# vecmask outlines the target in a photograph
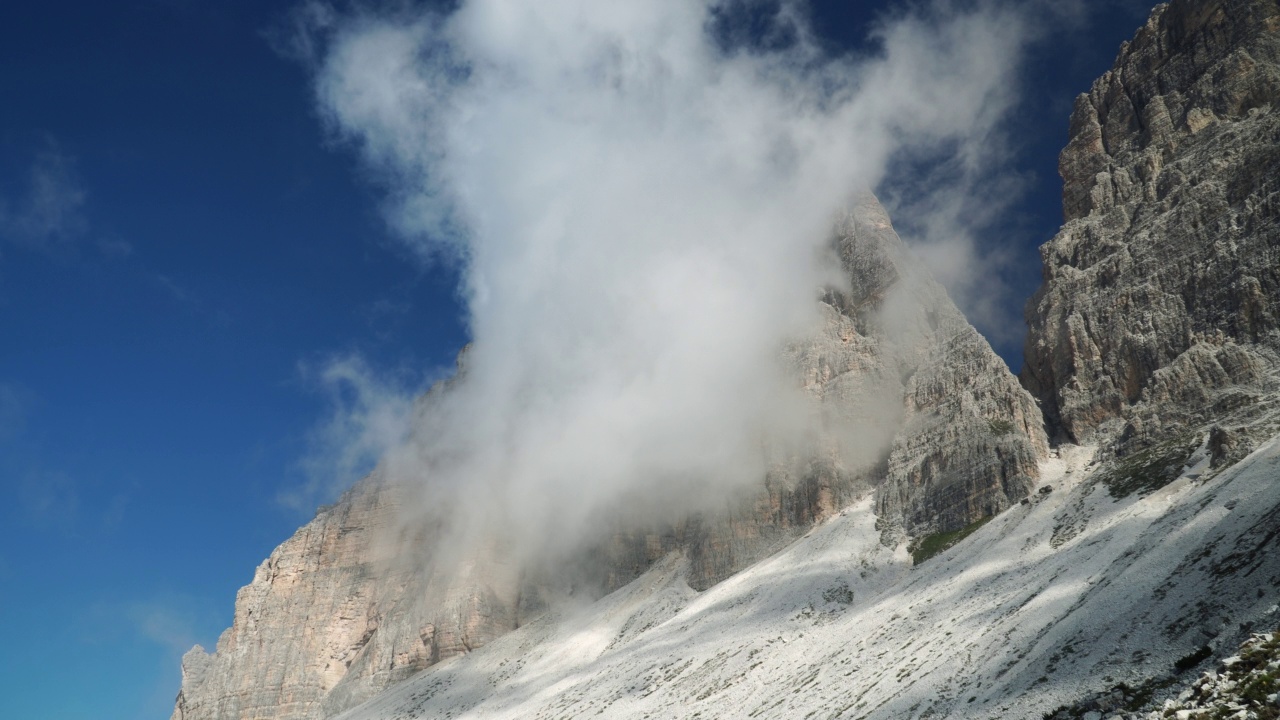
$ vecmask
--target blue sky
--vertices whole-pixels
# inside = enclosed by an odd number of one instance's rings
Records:
[[[276,54],[268,38],[294,3],[145,0],[130,3],[12,2],[0,6],[0,350],[0,642],[9,650],[0,662],[0,718],[167,718],[178,686],[178,656],[195,641],[210,647],[230,621],[235,593],[270,550],[310,517],[307,509],[280,500],[309,481],[304,466],[333,402],[313,372],[331,358],[357,353],[372,366],[413,385],[447,367],[466,338],[454,267],[424,264],[393,237],[379,211],[379,196],[351,150],[321,126],[307,69]],[[1053,33],[1033,54],[1013,129],[1027,191],[997,229],[1013,260],[1007,268],[1013,317],[1038,281],[1035,247],[1050,236],[1060,220],[1056,163],[1072,98],[1111,63],[1117,44],[1136,28],[1148,8],[1130,3],[1096,3],[1085,26]],[[835,50],[857,48],[876,6],[829,1],[815,3],[816,24]],[[1015,332],[996,346],[1014,367],[1021,361]]]

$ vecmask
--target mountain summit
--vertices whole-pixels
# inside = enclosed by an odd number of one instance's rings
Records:
[[[1010,508],[1029,494],[1049,449],[1034,401],[896,235],[882,206],[869,195],[852,204],[833,234],[832,257],[844,270],[844,282],[827,289],[815,306],[820,331],[781,350],[822,429],[803,449],[780,457],[755,488],[713,509],[653,522],[619,517],[614,529],[572,559],[572,572],[513,566],[499,537],[474,549],[461,561],[434,560],[438,528],[409,525],[394,512],[416,489],[388,482],[376,471],[275,550],[237,597],[235,620],[211,654],[197,647],[183,658],[183,684],[174,719],[269,717],[282,719],[327,717],[441,661],[475,650],[543,613],[569,589],[586,589],[593,597],[618,589],[673,553],[684,557],[682,580],[696,590],[706,589],[781,549],[867,493],[875,492],[884,542],[959,529]]]
[[[1065,225],[1043,249],[1044,283],[1025,309],[1030,331],[1020,384],[896,235],[883,208],[869,195],[855,200],[834,226],[829,260],[841,270],[814,302],[814,332],[779,349],[812,424],[801,443],[770,444],[768,472],[742,482],[743,492],[662,515],[620,513],[570,553],[542,564],[518,560],[507,537],[488,537],[446,554],[437,523],[397,511],[422,490],[374,472],[274,551],[237,597],[235,620],[211,654],[198,647],[187,653],[173,720],[490,717],[1042,717],[1163,717],[1162,698],[1191,682],[1180,675],[1279,621],[1280,551],[1280,214],[1280,5],[1274,0],[1177,0],[1158,7],[1105,75],[1077,100],[1062,160]],[[1276,701],[1243,693],[1238,718]]]

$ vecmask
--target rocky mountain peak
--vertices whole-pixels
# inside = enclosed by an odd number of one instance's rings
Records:
[[[1064,182],[1063,209],[1068,222],[1138,200],[1157,201],[1176,188],[1177,176],[1162,178],[1165,161],[1173,160],[1182,145],[1213,123],[1241,121],[1254,113],[1267,113],[1280,93],[1280,72],[1275,63],[1280,14],[1276,2],[1251,0],[1176,1],[1158,7],[1132,40],[1123,44],[1114,67],[1095,82],[1090,92],[1078,96],[1070,122],[1070,142],[1061,154],[1059,168]]]
[[[1175,438],[1203,465],[1223,469],[1248,452],[1260,416],[1274,417],[1280,386],[1280,33],[1278,0],[1178,0],[1159,7],[1092,90],[1077,100],[1061,161],[1066,225],[1042,250],[1045,282],[1026,308],[1029,331],[1021,385],[896,235],[883,207],[869,195],[856,200],[837,224],[831,247],[845,277],[817,301],[818,330],[781,350],[826,431],[760,478],[754,493],[726,499],[723,507],[660,523],[621,522],[575,561],[574,584],[605,594],[654,569],[668,576],[680,603],[714,586],[742,591],[746,608],[755,594],[723,580],[804,537],[819,523],[856,507],[848,523],[830,523],[830,536],[853,532],[865,567],[889,568],[907,582],[903,603],[925,598],[915,613],[867,605],[868,640],[894,622],[902,633],[875,655],[841,660],[861,669],[952,621],[954,606],[932,601],[965,582],[976,583],[966,602],[1006,582],[1008,607],[978,613],[970,634],[945,631],[940,644],[986,638],[993,678],[1007,677],[1009,638],[1053,608],[1080,625],[1076,635],[1058,637],[1054,620],[1019,651],[1041,653],[1000,682],[1031,695],[1083,636],[1099,648],[1088,668],[1127,666],[1157,640],[1168,651],[1225,613],[1186,614],[1197,598],[1245,608],[1248,573],[1213,549],[1228,533],[1261,564],[1270,554],[1272,507],[1239,502],[1269,492],[1261,459],[1230,483],[1195,491],[1205,502],[1130,512],[1081,476],[1097,467],[1082,447],[1052,457],[1039,409],[1062,440],[1102,442],[1117,457]],[[211,654],[197,648],[186,655],[174,720],[310,720],[333,716],[441,661],[514,636],[521,651],[493,670],[495,679],[512,678],[545,629],[507,635],[541,613],[565,577],[516,565],[496,540],[457,563],[434,564],[431,527],[406,527],[396,511],[409,489],[383,482],[375,472],[276,549],[237,597],[234,623]],[[904,559],[901,540],[966,529],[999,514],[990,524],[1008,547],[990,556],[1007,568],[1019,563],[1047,578],[1026,598],[1022,571],[967,573],[962,565],[917,573]],[[841,584],[825,585],[804,611],[784,602],[786,622],[825,623],[881,591],[842,549]],[[1132,582],[1058,581],[1139,561],[1145,552],[1160,556],[1160,572],[1137,577],[1160,603],[1111,618]],[[1224,533],[1165,551],[1167,540],[1209,503]],[[944,674],[884,672],[882,701],[911,715],[920,707],[897,695],[907,681]],[[981,693],[940,687],[928,695],[963,715]],[[406,702],[420,709],[449,687],[424,681]],[[1124,625],[1173,635],[1119,643],[1113,630]],[[628,689],[628,699],[681,675],[686,665]],[[629,639],[656,624],[644,611],[619,631]],[[1027,497],[1045,467],[1061,490]],[[794,694],[801,702],[819,694],[800,690],[834,663],[823,658]],[[955,644],[956,670],[964,679],[972,647]],[[1100,598],[1093,606],[1059,601],[1075,591]],[[697,613],[739,612],[738,599]],[[1107,548],[1059,554],[1084,540]],[[871,650],[841,637],[839,652]],[[1240,505],[1245,526],[1225,513]],[[1203,430],[1204,448],[1186,439]],[[1116,530],[1139,520],[1147,530]]]
[[[1207,419],[1254,407],[1276,380],[1280,286],[1280,80],[1280,8],[1274,0],[1179,0],[1157,7],[1149,20],[1121,50],[1114,66],[1077,100],[1070,125],[1071,141],[1060,157],[1066,224],[1042,250],[1045,283],[1027,305],[1028,335],[1022,381],[1041,401],[1050,427],[1065,439],[1080,442],[1102,440],[1121,453],[1191,429]]]
[[[683,556],[688,586],[701,591],[783,548],[860,497],[874,492],[885,541],[893,545],[907,535],[953,530],[1006,509],[1028,495],[1048,447],[1035,402],[897,236],[883,207],[869,194],[851,205],[833,233],[833,250],[847,281],[827,290],[817,306],[819,331],[783,350],[798,385],[815,406],[825,428],[809,447],[778,461],[751,494],[726,498],[720,510],[692,513],[671,523],[617,519],[615,530],[553,569],[515,566],[496,541],[461,563],[436,563],[430,528],[405,529],[395,510],[414,489],[389,484],[374,473],[275,550],[237,597],[235,620],[211,655],[198,648],[187,654],[173,720],[263,718],[299,720],[328,717],[433,664],[485,645],[547,608],[544,600],[572,589],[592,597],[621,587],[673,552]],[[433,392],[450,392],[446,382]]]

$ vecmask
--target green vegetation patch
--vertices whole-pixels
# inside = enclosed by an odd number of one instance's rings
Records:
[[[996,436],[1003,436],[1013,431],[1014,425],[1011,421],[1005,420],[989,420],[988,425],[990,432]]]
[[[959,530],[929,535],[919,540],[911,551],[913,559],[913,565],[917,565],[957,544],[991,520],[993,516],[987,516],[967,525]]]
[[[1275,674],[1265,672],[1252,676],[1238,691],[1239,696],[1250,703],[1261,706],[1269,705],[1268,697],[1280,691],[1280,685]]]
[[[1135,493],[1146,495],[1163,487],[1177,478],[1188,460],[1200,444],[1200,436],[1191,436],[1169,441],[1115,460],[1113,465],[1099,476],[1113,498],[1120,499]]]

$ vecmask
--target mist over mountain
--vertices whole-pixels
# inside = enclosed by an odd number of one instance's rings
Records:
[[[237,598],[235,619],[211,653],[198,646],[186,655],[174,719],[588,716],[1036,717],[1056,710],[1085,717],[1158,717],[1183,673],[1275,620],[1276,433],[1280,431],[1280,236],[1275,167],[1280,167],[1280,7],[1272,0],[1180,0],[1159,6],[1075,108],[1061,161],[1066,224],[1043,249],[1043,285],[1025,309],[1030,330],[1020,383],[898,234],[873,192],[902,159],[989,172],[985,153],[1014,108],[1017,57],[1071,8],[935,3],[882,19],[867,56],[832,56],[816,39],[801,6],[783,3],[740,36],[725,19],[737,6],[663,1],[624,8],[567,0],[536,5],[466,1],[446,11],[300,9],[289,47],[313,69],[321,112],[336,138],[354,148],[385,192],[387,216],[415,254],[460,267],[471,339],[453,376],[409,397],[349,361],[329,371],[363,392],[356,415],[337,424],[337,457],[377,457],[374,470],[271,554]],[[1246,718],[1274,711],[1274,694],[1237,706]]]

